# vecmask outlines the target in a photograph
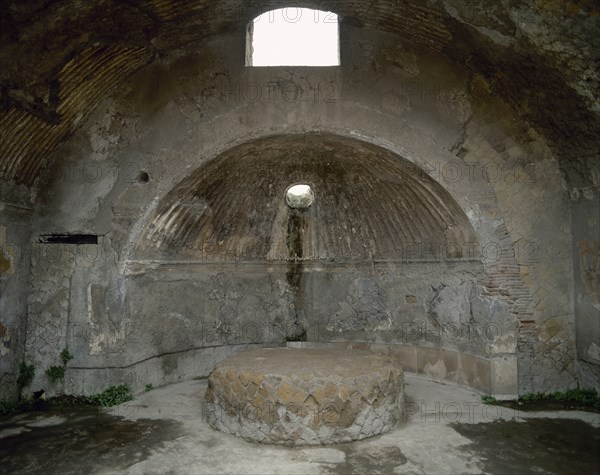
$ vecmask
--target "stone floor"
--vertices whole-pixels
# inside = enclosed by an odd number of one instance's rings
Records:
[[[206,381],[191,381],[155,389],[128,403],[104,412],[86,410],[22,414],[0,423],[0,473],[21,474],[281,474],[477,474],[481,473],[506,474],[532,473],[581,474],[600,473],[600,418],[598,414],[575,412],[522,413],[510,409],[481,405],[479,395],[465,389],[434,383],[406,374],[407,417],[403,423],[390,433],[362,441],[328,447],[292,448],[261,445],[215,431],[203,420],[201,398],[206,388]]]

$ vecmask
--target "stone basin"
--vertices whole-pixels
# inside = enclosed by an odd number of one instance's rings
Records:
[[[256,442],[291,445],[311,445],[339,443],[362,439],[387,432],[400,420],[403,412],[403,369],[386,357],[362,350],[342,349],[269,348],[244,351],[217,364],[208,381],[205,410],[208,422],[213,428]]]

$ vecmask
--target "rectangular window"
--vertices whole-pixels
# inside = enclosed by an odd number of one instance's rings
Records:
[[[254,19],[248,27],[246,60],[246,66],[339,66],[340,62],[338,17],[335,13],[303,8],[290,7],[267,12]]]

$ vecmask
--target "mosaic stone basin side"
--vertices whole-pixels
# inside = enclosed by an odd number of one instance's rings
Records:
[[[311,445],[339,443],[362,439],[390,431],[401,418],[404,406],[403,389],[403,369],[384,356],[361,350],[325,349],[270,348],[246,351],[220,362],[209,377],[206,394],[205,414],[210,425],[215,429],[258,442],[291,445]]]

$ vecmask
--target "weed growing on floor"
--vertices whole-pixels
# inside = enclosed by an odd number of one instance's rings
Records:
[[[558,401],[577,404],[586,407],[600,408],[600,397],[595,389],[583,389],[577,388],[568,390],[566,392],[542,393],[527,393],[519,397],[519,402]]]
[[[76,395],[60,395],[46,399],[42,398],[36,398],[24,399],[17,401],[0,400],[0,417],[6,417],[18,412],[22,412],[34,410],[40,411],[45,410],[50,410],[54,408],[64,408],[94,406],[111,407],[134,399],[130,388],[125,384],[117,386],[113,386],[98,394],[88,396]],[[65,369],[59,365],[59,368]]]
[[[497,403],[497,402],[496,398],[490,395],[483,395],[482,394],[481,399],[484,404],[493,404]]]
[[[583,389],[577,388],[568,390],[564,392],[557,391],[552,393],[532,392],[521,395],[517,400],[507,401],[499,401],[490,395],[484,395],[480,398],[484,404],[499,405],[519,409],[527,409],[531,410],[540,409],[552,410],[565,409],[569,409],[586,410],[596,412],[600,411],[600,397],[595,389]]]
[[[18,401],[14,401],[4,400],[0,401],[0,417],[4,417],[17,412],[21,412],[31,410],[35,407],[32,399],[22,399]]]
[[[129,401],[133,400],[133,395],[130,388],[125,383],[118,386],[113,386],[101,393],[86,397],[91,405],[109,407],[114,406]]]
[[[18,406],[16,402],[10,401],[0,401],[0,416],[4,416],[11,413],[16,411]]]

